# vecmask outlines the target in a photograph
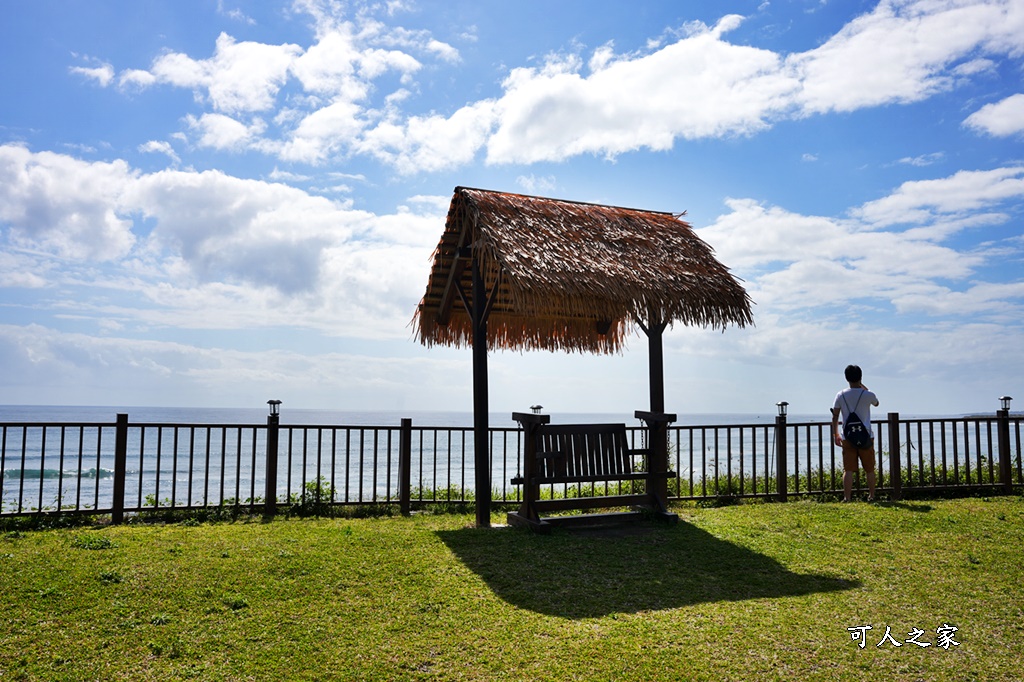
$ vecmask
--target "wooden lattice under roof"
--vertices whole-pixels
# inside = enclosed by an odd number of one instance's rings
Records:
[[[488,295],[487,324],[488,348],[539,349],[597,352],[617,352],[634,325],[681,324],[718,328],[752,325],[751,301],[742,285],[715,257],[712,248],[697,236],[690,225],[673,214],[458,187],[453,195],[443,235],[433,257],[433,265],[425,294],[418,307],[415,322],[419,340],[426,345],[472,345],[471,297],[472,288],[471,263],[476,257]]]

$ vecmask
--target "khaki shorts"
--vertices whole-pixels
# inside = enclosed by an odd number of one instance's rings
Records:
[[[857,448],[847,441],[842,441],[842,451],[844,471],[856,472],[858,468],[858,459],[865,471],[874,471],[874,441],[872,438],[870,447],[864,448]]]

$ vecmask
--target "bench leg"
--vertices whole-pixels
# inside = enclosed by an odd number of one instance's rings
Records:
[[[530,528],[531,531],[542,533],[550,533],[552,526],[547,522],[542,520],[534,513],[532,518],[520,511],[516,512],[511,512],[507,514],[507,521],[510,526]]]
[[[656,486],[656,482],[663,482],[666,480],[662,477],[649,476],[646,484],[650,501],[650,510],[655,518],[662,521],[674,524],[678,521],[678,516],[668,511],[667,499],[660,493],[663,486]]]

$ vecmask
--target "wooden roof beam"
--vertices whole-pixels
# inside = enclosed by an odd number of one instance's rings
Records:
[[[466,245],[470,234],[470,221],[463,216],[462,226],[456,246],[453,262],[440,300],[437,321],[439,325],[446,327],[451,317],[452,307],[457,293],[461,298],[468,312],[470,308],[467,302],[465,294],[461,289],[461,281],[466,267],[472,259],[471,249]]]

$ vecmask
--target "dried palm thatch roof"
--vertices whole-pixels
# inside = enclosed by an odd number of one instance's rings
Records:
[[[591,204],[468,188],[456,187],[451,203],[444,232],[435,251],[428,285],[414,319],[419,340],[426,345],[471,345],[473,336],[470,308],[473,258],[477,260],[488,296],[488,348],[611,352],[619,350],[635,324],[679,323],[716,328],[752,324],[751,302],[743,287],[685,221],[672,214]]]

